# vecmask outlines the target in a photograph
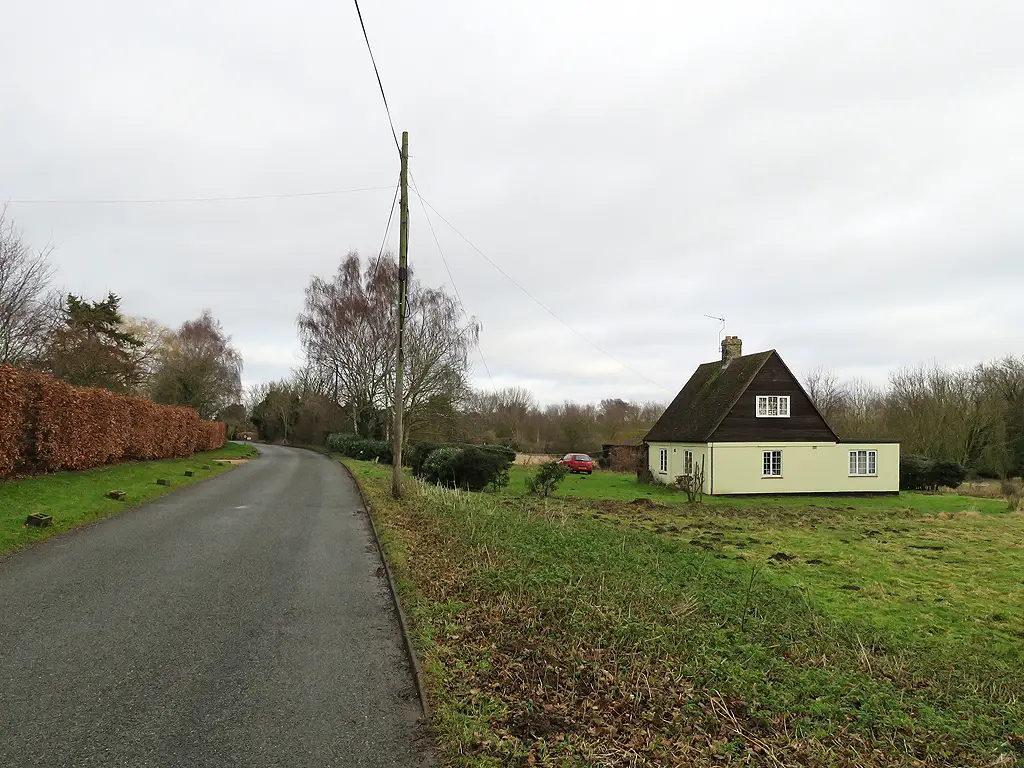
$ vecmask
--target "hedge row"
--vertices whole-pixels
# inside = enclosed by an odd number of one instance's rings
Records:
[[[965,481],[968,471],[958,463],[949,461],[937,460],[915,455],[901,457],[900,468],[900,489],[905,490],[937,490],[942,487],[955,488]]]
[[[197,451],[217,449],[225,443],[225,426],[222,422],[201,421],[194,409],[157,405],[144,398],[118,395],[103,389],[74,387],[45,374],[0,365],[0,476],[18,472],[49,472],[61,470],[79,470],[122,461],[186,457]]]
[[[444,444],[429,442],[413,442],[403,451],[403,463],[411,468],[414,474],[429,482],[472,490],[481,490],[487,486],[501,487],[508,483],[508,471],[515,458],[515,451],[507,446],[487,445]],[[337,433],[328,436],[326,443],[328,450],[348,457],[391,464],[394,458],[390,442]]]

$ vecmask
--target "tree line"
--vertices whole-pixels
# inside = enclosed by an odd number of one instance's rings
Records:
[[[173,330],[150,318],[125,316],[121,310],[121,297],[113,293],[97,300],[59,290],[54,285],[55,272],[50,262],[51,248],[33,249],[0,208],[0,364],[44,371],[73,385],[98,387],[118,393],[149,396],[155,403],[193,407],[203,419],[233,420],[236,427],[245,421],[244,408],[240,405],[242,358],[219,321],[208,311]]]
[[[329,433],[341,433],[374,440],[391,440],[395,350],[394,300],[397,292],[398,265],[391,254],[367,261],[350,251],[330,278],[311,277],[296,324],[306,363],[287,378],[250,388],[244,410],[262,439],[322,445]],[[405,379],[406,440],[452,443],[503,444],[524,452],[558,454],[574,451],[596,453],[604,443],[640,441],[665,409],[664,403],[607,398],[596,404],[567,402],[543,407],[526,388],[476,389],[470,383],[471,358],[480,338],[481,324],[465,314],[458,300],[442,289],[423,286],[410,272]],[[903,452],[961,464],[974,472],[997,477],[1024,471],[1024,358],[1011,357],[962,370],[923,366],[895,370],[884,387],[857,380],[844,381],[821,367],[804,377],[808,393],[841,438],[894,439],[901,442]]]
[[[1010,357],[961,369],[930,365],[901,368],[891,373],[885,385],[876,385],[860,380],[843,381],[832,371],[819,367],[805,377],[806,391],[840,438],[893,439],[900,441],[903,455],[917,455],[937,460],[955,462],[980,475],[994,477],[1019,476],[1024,472],[1024,358]]]

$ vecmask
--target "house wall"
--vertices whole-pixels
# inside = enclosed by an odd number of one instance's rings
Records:
[[[836,436],[813,405],[796,378],[777,354],[773,354],[759,371],[710,437],[709,442],[730,441],[807,441],[836,442]],[[760,418],[756,416],[756,395],[788,395],[790,399],[790,416],[786,418]]]
[[[878,492],[894,492],[899,490],[899,472],[900,446],[893,443],[870,444],[817,442],[760,441],[736,443],[713,443],[708,446],[713,459],[712,494],[718,494]],[[877,450],[877,477],[849,476],[849,454],[851,450]],[[782,477],[762,478],[763,450],[782,449]],[[653,453],[655,463],[658,457]]]
[[[648,449],[648,462],[650,470],[657,481],[674,486],[676,478],[683,474],[684,460],[684,451],[692,450],[694,466],[699,467],[703,457],[705,470],[704,492],[709,494],[711,470],[706,443],[650,443]],[[660,470],[660,452],[663,448],[668,450],[668,471],[663,474]]]

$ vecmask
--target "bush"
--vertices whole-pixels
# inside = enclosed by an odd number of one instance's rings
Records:
[[[489,486],[496,488],[507,485],[510,461],[501,453],[476,447],[457,448],[449,447],[440,447],[431,452],[423,465],[422,474],[425,480],[450,487],[456,487],[478,492]]]
[[[900,458],[900,489],[905,490],[937,490],[942,487],[955,488],[962,484],[967,475],[966,469],[958,463],[943,460],[939,461],[920,456],[911,455]]]
[[[404,461],[411,469],[414,475],[419,476],[423,473],[423,466],[428,457],[436,450],[442,446],[442,444],[433,442],[417,442],[410,445],[403,457]]]
[[[500,456],[506,460],[510,464],[514,463],[516,456],[516,451],[509,446],[497,444],[485,444],[478,446],[464,446],[474,448]]]
[[[538,467],[537,471],[527,477],[526,484],[528,492],[546,497],[555,490],[562,479],[567,475],[568,471],[565,466],[555,461],[550,461],[542,464]]]
[[[932,478],[935,487],[955,488],[961,485],[967,477],[967,471],[963,466],[956,462],[939,460],[934,463]]]
[[[422,476],[426,481],[450,487],[455,487],[456,462],[460,449],[449,447],[440,447],[429,453],[422,466]]]
[[[362,438],[358,436],[340,433],[333,433],[326,439],[326,446],[329,451],[338,453],[345,457],[390,464],[393,460],[393,454],[391,444],[387,441]]]
[[[1010,513],[1024,509],[1024,484],[1019,480],[1007,479],[1003,479],[1000,485],[1000,489],[1007,502],[1007,509]]]

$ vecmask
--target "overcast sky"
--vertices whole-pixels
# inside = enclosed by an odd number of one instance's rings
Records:
[[[536,305],[437,218],[432,221],[467,310],[483,323],[482,349],[496,385],[523,384],[542,400],[671,399],[698,363],[718,357],[719,314],[749,352],[775,347],[798,374],[820,363],[844,375],[883,380],[889,368],[933,360],[953,366],[1021,352],[1024,321],[1024,45],[1024,4],[1018,0],[689,1],[557,0],[499,3],[474,0],[363,0],[363,11],[398,130],[410,130],[411,169],[426,199],[520,284],[620,365]],[[246,383],[284,376],[301,361],[294,325],[310,275],[330,275],[347,250],[377,253],[398,173],[397,155],[353,5],[342,1],[182,0],[171,3],[2,0],[4,32],[0,68],[0,199],[151,199],[260,195],[386,187],[344,194],[249,201],[121,205],[12,203],[8,212],[35,246],[51,242],[61,286],[94,297],[117,291],[127,312],[177,325],[208,307],[221,319],[244,354]],[[410,260],[423,282],[451,286],[416,197],[412,201]],[[491,386],[477,356],[474,380]]]

